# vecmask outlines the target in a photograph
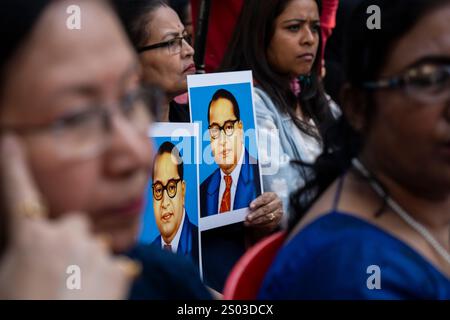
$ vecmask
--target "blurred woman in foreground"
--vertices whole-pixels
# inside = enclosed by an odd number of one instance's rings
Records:
[[[50,218],[56,220],[75,211],[89,217],[91,228],[85,227],[79,232],[91,232],[102,237],[104,243],[112,252],[125,254],[141,263],[143,271],[131,288],[130,297],[139,299],[202,298],[209,297],[196,272],[188,262],[144,246],[135,246],[144,199],[145,188],[151,167],[152,145],[146,135],[151,119],[145,93],[140,86],[140,69],[138,60],[107,1],[51,1],[39,0],[30,5],[28,1],[8,1],[2,5],[1,30],[15,30],[11,33],[2,33],[2,42],[10,44],[1,48],[1,76],[0,129],[13,135],[24,148],[31,173],[40,194],[39,203],[25,206],[31,215],[42,215],[45,207]],[[72,30],[66,27],[66,8],[75,4],[81,8],[82,18],[81,30]]]
[[[347,84],[343,93],[343,109],[345,117],[340,121],[334,134],[326,137],[324,151],[314,165],[315,179],[292,198],[295,218],[291,225],[291,235],[273,263],[260,292],[261,299],[450,299],[450,37],[450,0],[372,0],[363,2],[352,17],[347,34],[349,35],[346,51],[347,63],[346,70]],[[379,6],[382,13],[380,30],[367,29],[367,8],[370,4]],[[301,201],[301,197],[312,190],[318,194],[316,198],[306,203]]]

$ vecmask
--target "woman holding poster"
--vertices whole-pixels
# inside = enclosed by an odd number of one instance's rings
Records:
[[[247,0],[244,4],[235,32],[221,69],[227,71],[252,70],[255,84],[255,108],[258,127],[259,147],[264,190],[276,192],[283,201],[285,212],[288,207],[289,195],[308,180],[310,172],[304,165],[300,166],[301,176],[292,160],[310,163],[319,155],[322,147],[322,140],[326,128],[333,118],[323,91],[319,75],[321,62],[320,55],[321,42],[320,27],[320,1],[312,0],[279,0],[269,1],[263,5],[257,0]]]
[[[175,11],[168,6],[164,1],[154,0],[140,0],[131,2],[124,0],[115,0],[113,1],[132,42],[139,53],[140,62],[143,67],[144,81],[158,86],[164,90],[167,101],[172,101],[161,113],[163,114],[162,121],[179,122],[190,122],[189,105],[182,105],[172,102],[175,97],[187,91],[187,76],[195,73],[193,66],[193,56],[194,52],[190,44],[190,38],[186,36],[186,31]],[[278,227],[283,215],[281,202],[278,196],[272,192],[265,192],[254,200],[250,208],[250,213],[247,217],[245,223],[252,231],[253,238],[258,239],[272,232]]]
[[[191,46],[184,27],[176,13],[164,2],[156,0],[143,0],[130,2],[122,0],[114,0],[116,6],[132,42],[139,53],[140,62],[143,68],[144,82],[159,86],[165,91],[166,99],[170,101],[187,90],[187,76],[195,73],[193,66],[193,50]],[[281,199],[274,193],[270,192],[261,193],[259,169],[254,171],[255,166],[251,166],[249,171],[244,165],[244,170],[234,170],[238,173],[247,172],[258,179],[252,180],[257,188],[248,188],[245,196],[238,187],[239,181],[239,174],[234,178],[236,189],[231,182],[227,193],[226,184],[209,183],[208,188],[215,191],[217,199],[206,199],[204,203],[213,204],[210,212],[219,211],[227,212],[235,207],[246,209],[244,217],[240,221],[239,239],[246,238],[239,242],[237,250],[229,249],[234,252],[233,257],[227,260],[226,265],[222,264],[215,268],[213,274],[214,281],[205,281],[219,292],[230,269],[245,250],[247,246],[276,230],[279,226],[283,215]],[[189,114],[189,108],[186,103],[183,107],[172,102],[163,109],[160,121],[181,122],[195,121]],[[228,238],[236,240],[236,232],[227,232],[223,237],[214,237],[223,239]],[[210,129],[203,129],[201,133],[209,137]],[[242,126],[248,126],[250,122],[242,121]],[[241,155],[246,159],[247,153],[242,151]],[[222,211],[217,202],[221,198]],[[220,262],[220,259],[213,258],[208,260]],[[234,133],[239,133],[239,129],[235,129]],[[221,174],[217,171],[215,178]],[[237,121],[234,125],[238,128]],[[210,246],[216,248],[216,244]],[[213,141],[212,146],[216,145]]]

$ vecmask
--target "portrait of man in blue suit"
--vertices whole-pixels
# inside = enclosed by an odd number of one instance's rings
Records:
[[[164,142],[159,148],[154,160],[153,174],[152,179],[153,210],[157,227],[160,233],[153,241],[151,245],[170,251],[179,255],[190,256],[196,264],[198,261],[198,227],[191,222],[185,209],[186,183],[183,176],[184,170],[183,160],[178,149],[170,142]]]
[[[224,89],[219,89],[214,94],[208,106],[208,128],[210,139],[211,149],[218,168],[200,184],[200,199],[201,217],[205,217],[217,214],[248,207],[251,202],[261,194],[260,177],[258,164],[256,159],[252,157],[246,149],[244,143],[244,126],[240,116],[240,111],[238,102],[231,92]]]

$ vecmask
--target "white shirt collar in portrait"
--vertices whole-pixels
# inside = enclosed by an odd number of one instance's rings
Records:
[[[234,169],[231,174],[232,179],[231,192],[230,199],[231,209],[233,208],[234,204],[235,195],[237,187],[237,185],[241,170],[245,152],[245,147],[243,146],[242,152],[237,164],[237,165]],[[225,175],[222,170],[220,170],[221,176],[221,178],[219,190],[219,197],[217,213],[218,212],[220,211],[220,205],[222,201],[223,195],[226,189],[226,184],[224,179]]]
[[[182,220],[174,238],[172,239],[171,243],[165,243],[165,242],[161,236],[161,248],[164,249],[164,245],[171,245],[171,249],[173,253],[177,253],[178,246],[180,239],[184,223],[186,213],[184,207],[183,210],[183,215]]]

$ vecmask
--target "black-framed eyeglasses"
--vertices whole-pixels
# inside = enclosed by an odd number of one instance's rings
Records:
[[[435,64],[424,64],[424,65],[412,68],[408,70],[402,75],[386,78],[371,82],[366,82],[363,84],[363,88],[369,90],[392,89],[401,88],[405,90],[406,94],[420,101],[427,103],[435,103],[450,99],[450,64],[441,65]]]
[[[168,195],[170,198],[174,198],[176,196],[177,192],[177,186],[181,179],[172,179],[168,181],[166,185],[164,185],[160,182],[155,182],[157,183],[152,184],[153,195],[154,199],[158,201],[162,199],[164,191],[166,190]]]
[[[167,47],[170,55],[174,55],[180,53],[181,51],[183,40],[189,45],[193,44],[192,43],[192,39],[191,35],[187,34],[186,35],[180,36],[164,42],[158,43],[151,45],[138,48],[138,53],[142,53],[142,52],[159,48],[162,48]]]
[[[232,136],[234,132],[235,124],[241,120],[238,119],[234,120],[227,120],[222,127],[217,124],[213,124],[209,126],[208,127],[209,132],[212,139],[218,139],[221,131],[224,131],[225,135],[228,136]]]

